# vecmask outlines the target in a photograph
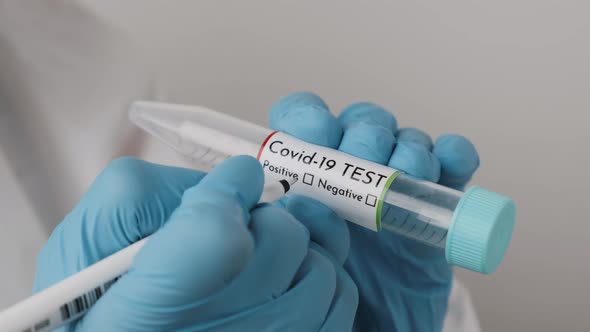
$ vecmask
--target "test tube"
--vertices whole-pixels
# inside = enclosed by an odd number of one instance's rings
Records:
[[[508,197],[474,186],[463,192],[434,183],[415,178],[407,174],[401,173],[396,175],[382,196],[382,208],[378,210],[379,230],[393,232],[416,240],[445,251],[447,263],[486,274],[494,272],[502,260],[509,245],[515,221],[515,206],[513,201]],[[258,156],[260,149],[274,131],[240,119],[199,106],[194,106],[138,101],[131,106],[129,114],[130,120],[138,126],[191,160],[207,166],[214,166],[226,158],[235,155],[245,155]]]

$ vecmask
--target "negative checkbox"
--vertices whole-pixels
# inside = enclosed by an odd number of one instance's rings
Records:
[[[366,200],[365,204],[371,206],[371,207],[375,207],[377,202],[377,197],[373,195],[368,194],[366,198]]]

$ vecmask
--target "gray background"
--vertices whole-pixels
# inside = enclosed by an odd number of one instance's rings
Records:
[[[518,204],[518,222],[507,258],[495,275],[483,276],[463,271],[457,272],[471,290],[484,331],[586,331],[590,326],[586,312],[590,306],[589,226],[587,213],[590,159],[585,141],[590,138],[588,127],[590,104],[590,3],[586,1],[195,1],[104,1],[86,1],[102,16],[125,30],[144,45],[170,101],[206,105],[265,125],[268,107],[280,96],[299,90],[310,90],[322,95],[336,113],[348,103],[363,100],[373,101],[392,110],[401,125],[422,128],[434,136],[453,131],[470,137],[480,152],[483,164],[473,182],[512,196]]]

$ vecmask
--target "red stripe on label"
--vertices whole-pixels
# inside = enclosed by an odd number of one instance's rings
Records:
[[[260,160],[260,155],[261,157],[262,152],[265,147],[267,143],[273,135],[277,133],[279,131],[274,131],[264,140],[261,146],[257,155],[257,159]]]

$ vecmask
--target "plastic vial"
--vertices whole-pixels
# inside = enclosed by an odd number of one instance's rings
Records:
[[[512,200],[505,196],[474,186],[463,192],[452,189],[401,173],[395,177],[382,199],[382,207],[380,211],[380,226],[382,230],[397,233],[438,248],[445,251],[447,262],[480,273],[492,273],[500,263],[509,245],[515,221],[515,206]],[[250,155],[256,157],[265,141],[273,131],[269,129],[202,107],[139,101],[132,105],[129,115],[132,122],[188,158],[202,165],[214,166],[232,155]]]

